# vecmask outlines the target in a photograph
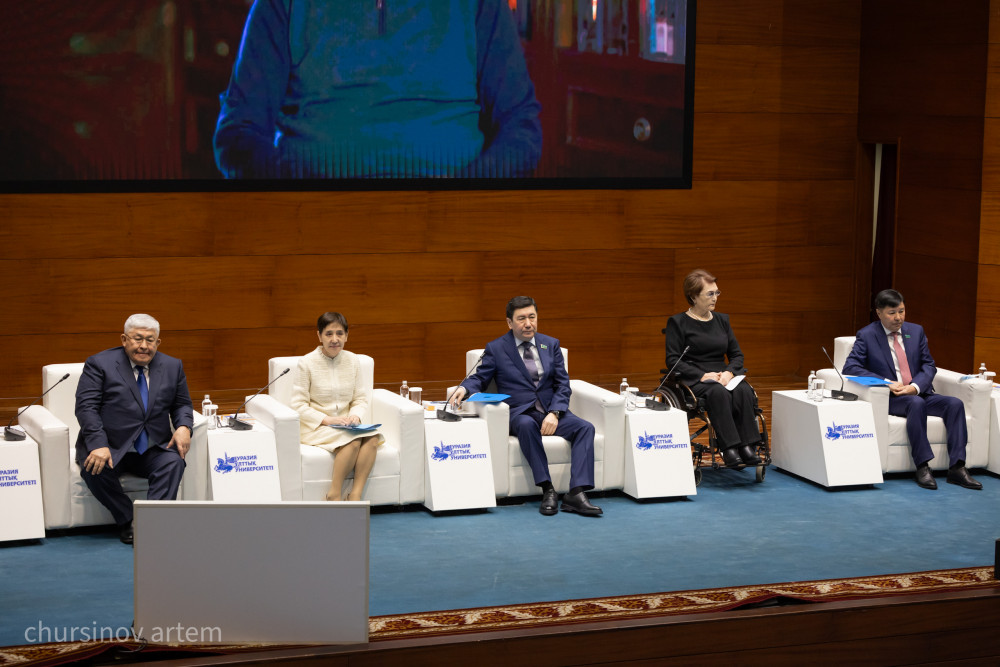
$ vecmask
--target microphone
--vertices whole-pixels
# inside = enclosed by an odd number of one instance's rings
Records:
[[[653,394],[660,390],[676,369],[680,362],[690,349],[690,344],[684,348],[674,365],[668,371],[657,387],[653,392]],[[645,404],[646,408],[658,411],[665,411],[670,408],[666,403],[657,401],[653,398],[647,398]]]
[[[450,400],[458,390],[462,383],[469,378],[474,371],[478,368],[485,354],[485,348],[470,370],[459,384],[446,398],[446,404],[444,409],[438,409],[436,412],[436,418],[441,421],[454,422],[461,421],[463,416],[447,410],[447,405]]]
[[[30,404],[17,413],[10,421],[4,430],[4,441],[22,441],[26,439],[26,434],[21,427],[12,427],[13,423],[22,413],[35,404],[45,395],[53,389],[59,384],[69,378],[71,374],[67,373],[55,383],[47,390]]]
[[[845,379],[838,369],[823,345],[821,348],[828,359],[832,367],[836,371],[842,382],[841,390],[835,390],[831,389],[831,398],[844,401],[855,401],[858,397],[856,394],[842,390],[845,384]]]
[[[278,376],[261,388],[252,396],[247,399],[234,414],[235,415],[228,419],[228,426],[235,430],[251,430],[253,425],[238,419],[238,414],[249,402],[272,384],[289,372],[291,368],[287,368],[278,375]]]

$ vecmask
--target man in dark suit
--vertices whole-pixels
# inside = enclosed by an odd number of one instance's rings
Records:
[[[518,437],[521,449],[532,470],[535,484],[541,487],[543,496],[539,512],[546,516],[557,513],[558,498],[550,478],[547,459],[542,443],[542,436],[555,435],[567,439],[571,444],[571,489],[562,499],[562,510],[589,516],[600,516],[603,510],[589,502],[585,491],[593,488],[594,472],[594,425],[568,412],[571,389],[558,339],[537,333],[537,309],[533,298],[520,296],[510,300],[505,311],[510,331],[487,345],[477,372],[468,378],[456,391],[452,401],[457,404],[466,396],[487,388],[492,380],[496,381],[497,391],[511,396],[504,401],[510,406],[510,433]]]
[[[121,541],[131,545],[133,538],[132,520],[133,516],[132,500],[123,492],[119,477],[124,471],[149,479],[149,500],[174,500],[186,465],[184,459],[190,445],[193,423],[192,405],[181,361],[157,351],[160,327],[158,322],[149,315],[137,314],[127,318],[121,338],[122,346],[103,351],[87,359],[77,388],[75,413],[80,426],[76,447],[76,459],[81,468],[81,476],[96,499],[111,511],[119,530]]]
[[[890,380],[889,414],[906,417],[906,428],[912,456],[917,469],[915,482],[923,488],[932,489],[938,488],[928,464],[933,457],[927,436],[927,415],[938,416],[944,420],[947,433],[949,459],[948,482],[972,489],[982,489],[981,484],[973,479],[964,466],[968,438],[964,405],[958,398],[936,394],[932,384],[937,370],[921,326],[905,322],[905,307],[903,295],[889,288],[875,295],[875,308],[880,321],[872,323],[858,331],[854,346],[844,365],[843,374],[874,377]]]

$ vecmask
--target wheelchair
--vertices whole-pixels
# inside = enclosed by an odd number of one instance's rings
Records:
[[[706,409],[704,399],[696,396],[688,386],[675,379],[670,379],[665,381],[661,378],[660,386],[652,393],[653,400],[667,404],[672,408],[683,410],[687,413],[689,422],[696,419],[700,425],[690,436],[691,442],[695,482],[696,486],[700,485],[703,468],[711,468],[716,470],[727,467],[720,463],[721,452],[715,431]],[[771,462],[771,457],[765,418],[754,390],[754,411],[761,437],[756,453],[762,461],[756,465],[756,483],[764,482],[767,467]],[[695,440],[707,432],[707,443]],[[667,369],[661,369],[664,379],[668,373]],[[746,467],[742,465],[734,470],[742,470]]]

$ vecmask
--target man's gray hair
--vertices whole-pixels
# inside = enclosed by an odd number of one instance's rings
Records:
[[[141,313],[132,315],[125,321],[124,328],[124,333],[127,334],[133,329],[149,329],[154,330],[157,337],[159,337],[160,331],[160,325],[158,321],[150,315]]]

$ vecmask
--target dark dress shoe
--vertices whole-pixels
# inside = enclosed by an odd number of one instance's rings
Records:
[[[949,468],[947,475],[947,483],[956,484],[969,489],[978,490],[982,490],[982,484],[972,478],[964,465],[956,468]]]
[[[542,515],[550,516],[557,514],[558,502],[558,498],[554,488],[544,492],[539,510]]]
[[[134,539],[133,528],[131,523],[126,526],[121,528],[119,537],[121,542],[129,545],[133,544]]]
[[[933,490],[937,490],[937,485],[930,468],[928,465],[923,465],[917,469],[915,478],[918,485],[923,488]]]
[[[756,454],[755,447],[748,445],[739,446],[738,452],[743,462],[748,465],[756,465],[762,462],[761,461],[760,457]]]
[[[722,455],[724,464],[726,467],[733,468],[743,467],[744,464],[737,447],[731,447],[726,449],[722,450]]]
[[[565,512],[572,512],[587,516],[599,516],[603,514],[602,509],[590,503],[584,491],[581,491],[575,494],[568,493],[563,496],[561,509]]]

